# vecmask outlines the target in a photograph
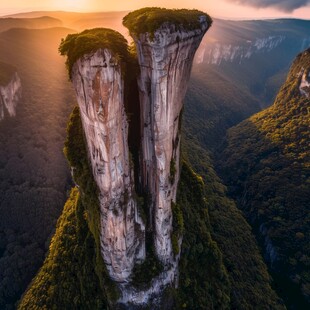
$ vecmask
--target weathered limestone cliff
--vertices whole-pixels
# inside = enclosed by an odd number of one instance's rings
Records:
[[[205,16],[200,16],[200,26],[193,30],[186,30],[167,22],[161,25],[154,33],[154,38],[151,38],[149,33],[143,33],[137,36],[133,35],[137,48],[138,56],[141,72],[138,83],[140,92],[141,126],[142,138],[142,179],[143,187],[147,190],[151,197],[150,214],[156,252],[159,259],[166,265],[171,265],[174,261],[174,256],[171,239],[172,229],[172,217],[171,202],[175,202],[179,177],[180,135],[181,113],[189,79],[194,55],[203,37],[209,26]]]
[[[152,14],[155,8],[146,8],[141,11],[156,18],[154,32],[131,33],[137,46],[140,74],[137,82],[140,93],[140,119],[134,118],[135,122],[130,129],[140,126],[140,132],[130,146],[134,153],[134,163],[130,159],[128,142],[128,125],[124,105],[124,89],[129,89],[129,79],[124,81],[134,63],[128,51],[128,47],[121,36],[108,29],[98,29],[88,30],[76,35],[69,35],[62,43],[60,49],[61,53],[68,56],[67,63],[71,79],[75,88],[94,178],[100,192],[100,235],[101,253],[111,278],[116,281],[121,292],[117,303],[134,308],[143,304],[151,305],[155,309],[159,308],[162,292],[169,286],[176,287],[178,283],[178,266],[182,236],[173,234],[172,202],[176,202],[176,197],[179,175],[181,112],[195,53],[211,22],[202,12],[181,10],[163,10],[168,17],[173,16],[177,22],[157,20],[161,13],[161,9],[156,8],[158,15]],[[145,217],[140,214],[135,196],[135,187],[144,198],[144,208],[148,213]],[[137,271],[152,275],[142,285],[137,279]],[[134,102],[129,102],[130,109],[135,107]],[[134,165],[137,175],[134,179]],[[148,242],[146,247],[146,233]],[[139,161],[137,155],[140,151]],[[129,93],[126,98],[131,98]]]
[[[128,134],[128,126],[124,106],[124,91],[122,74],[119,62],[108,49],[100,49],[95,52],[84,55],[74,65],[72,71],[72,81],[76,92],[93,172],[94,178],[100,191],[100,202],[101,224],[100,231],[101,253],[105,262],[110,275],[116,282],[127,282],[134,265],[145,258],[144,225],[137,208],[137,204],[134,195],[134,184],[133,171],[130,161],[127,138]]]
[[[21,82],[19,75],[15,72],[12,77],[10,81],[5,85],[0,85],[0,122],[5,116],[6,111],[10,117],[11,115],[11,117],[16,115],[16,109],[18,102],[21,98],[22,91]]]

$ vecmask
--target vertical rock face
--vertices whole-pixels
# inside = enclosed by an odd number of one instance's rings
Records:
[[[16,115],[16,109],[18,101],[21,99],[21,95],[22,91],[21,82],[20,78],[16,72],[15,72],[10,81],[7,85],[3,86],[0,85],[0,121],[4,118],[5,114],[5,110],[9,115],[11,117]]]
[[[139,80],[141,118],[142,146],[142,185],[147,190],[151,197],[150,213],[156,253],[159,259],[167,266],[173,263],[174,259],[171,240],[172,226],[172,218],[171,201],[175,202],[179,175],[180,139],[180,123],[184,97],[186,92],[194,55],[203,37],[209,26],[204,15],[200,17],[200,28],[193,30],[178,30],[173,24],[165,23],[154,33],[154,38],[150,39],[149,34],[141,34],[134,38],[137,48],[141,72]]]
[[[162,294],[167,286],[177,286],[179,254],[173,251],[171,237],[173,233],[171,203],[176,201],[177,186],[179,178],[180,138],[181,114],[184,99],[195,53],[208,27],[207,16],[197,16],[192,20],[195,30],[185,29],[182,24],[175,25],[165,21],[154,33],[154,37],[145,32],[134,38],[137,47],[140,72],[138,83],[140,94],[140,112],[141,144],[139,170],[139,190],[147,197],[148,219],[146,228],[139,214],[135,197],[135,184],[128,146],[128,125],[124,108],[124,83],[121,70],[120,60],[126,62],[126,55],[119,53],[117,57],[112,53],[119,42],[118,52],[127,48],[127,44],[121,47],[121,40],[116,36],[118,41],[111,45],[108,36],[112,31],[96,29],[92,32],[85,31],[79,36],[68,36],[67,41],[63,41],[61,47],[63,54],[68,54],[69,68],[72,63],[71,78],[76,91],[94,177],[100,191],[100,202],[101,222],[100,231],[101,253],[112,279],[118,282],[122,295],[118,302],[132,308],[139,307],[144,304],[150,305],[155,309],[159,308]],[[156,259],[150,257],[152,253],[145,253],[145,233],[148,229],[148,238],[152,236],[156,256],[160,260],[162,268],[152,267],[148,261],[143,265],[160,271],[141,286],[135,286],[136,275],[133,271],[134,265],[150,259],[152,265]],[[96,52],[89,52],[80,57],[75,57],[77,53],[94,40],[95,35],[97,40],[110,48],[98,48]],[[181,237],[177,241],[180,248]]]
[[[134,183],[133,170],[130,163],[127,137],[128,133],[128,126],[124,107],[123,80],[120,65],[108,49],[100,49],[93,53],[85,55],[74,64],[72,72],[72,79],[76,92],[93,172],[94,178],[100,191],[100,202],[101,224],[100,231],[101,253],[111,277],[118,282],[127,282],[135,263],[145,259],[144,224],[139,215],[136,201],[134,197]]]

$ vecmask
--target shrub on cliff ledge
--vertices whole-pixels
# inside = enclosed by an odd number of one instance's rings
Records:
[[[177,29],[183,29],[188,30],[199,29],[201,26],[199,21],[201,16],[206,16],[208,24],[211,25],[212,21],[211,17],[207,14],[201,11],[196,10],[178,9],[169,9],[154,7],[147,7],[132,12],[127,15],[123,18],[123,25],[129,29],[130,33],[134,35],[138,35],[142,33],[150,33],[151,37],[157,29],[163,24],[167,22],[175,25]]]
[[[95,51],[101,48],[103,49],[106,48],[112,52],[113,56],[120,60],[125,60],[124,62],[125,64],[127,59],[129,59],[129,54],[127,40],[119,33],[111,29],[105,28],[93,28],[95,29],[85,30],[80,33],[67,35],[66,39],[62,39],[59,48],[60,55],[67,56],[66,64],[68,71],[70,79],[71,79],[71,74],[72,68],[75,62],[84,55]]]

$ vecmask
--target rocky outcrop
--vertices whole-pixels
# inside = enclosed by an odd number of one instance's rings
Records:
[[[226,43],[212,43],[208,45],[205,41],[199,52],[198,56],[196,59],[197,63],[205,62],[208,64],[216,65],[220,65],[226,62],[233,62],[241,64],[245,60],[249,59],[258,54],[267,53],[272,51],[282,44],[287,38],[283,35],[275,35],[261,38],[257,38],[254,40],[250,40],[236,41],[240,44]]]
[[[97,40],[109,44],[109,48],[99,48],[94,52],[89,52],[80,57],[76,57],[74,35],[62,43],[62,51],[69,56],[67,64],[72,65],[70,75],[76,92],[94,178],[100,192],[100,208],[101,218],[100,233],[101,253],[111,278],[117,282],[122,294],[117,302],[133,308],[148,304],[157,309],[162,293],[167,286],[177,286],[179,254],[174,249],[181,246],[181,236],[172,247],[172,214],[171,203],[175,202],[179,177],[180,139],[181,113],[194,56],[202,38],[209,27],[206,16],[201,16],[199,20],[195,18],[195,30],[184,29],[182,25],[177,26],[172,23],[164,23],[154,32],[154,36],[147,33],[143,33],[134,38],[137,47],[140,72],[138,83],[140,94],[140,115],[141,139],[140,162],[136,160],[137,184],[135,182],[128,144],[128,124],[124,108],[124,85],[122,68],[126,61],[126,55],[120,53],[124,46],[118,50],[118,54],[113,54],[117,44],[110,44],[110,38],[104,41],[104,36],[112,33],[106,30],[94,29],[92,35],[98,35]],[[142,286],[135,286],[134,266],[147,260],[151,252],[146,253],[145,237],[146,229],[149,237],[153,241],[155,254],[162,269]],[[149,213],[145,224],[139,213],[135,193],[135,184],[144,197]],[[90,42],[93,37],[84,37],[90,33],[84,32],[77,40]],[[123,42],[114,32],[113,36]],[[130,60],[128,60],[127,67],[127,75]]]
[[[183,30],[170,23],[164,23],[159,29],[154,32],[154,39],[147,33],[133,36],[136,44],[141,72],[138,83],[140,92],[142,146],[141,163],[142,185],[151,197],[150,211],[151,225],[150,230],[154,231],[154,241],[156,254],[165,266],[174,265],[174,256],[171,239],[172,229],[172,218],[171,201],[175,202],[179,175],[180,139],[180,133],[181,113],[189,79],[194,55],[203,37],[209,26],[204,15],[200,17],[200,28],[193,30]]]
[[[81,113],[81,117],[86,139],[94,177],[100,192],[100,202],[101,224],[100,231],[101,253],[112,279],[118,282],[127,282],[135,263],[142,261],[145,257],[145,248],[144,235],[145,227],[139,214],[134,194],[134,179],[128,149],[128,126],[124,106],[124,90],[121,66],[108,49],[100,49],[93,53],[85,55],[76,62],[72,71],[72,79]]]
[[[18,103],[21,98],[22,91],[21,82],[19,75],[15,72],[12,77],[10,81],[7,85],[3,86],[0,85],[0,121],[4,119],[6,112],[11,117],[16,115],[16,108]]]

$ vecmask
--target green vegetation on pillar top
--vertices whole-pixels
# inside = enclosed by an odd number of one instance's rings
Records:
[[[147,7],[128,13],[123,19],[123,25],[128,28],[131,34],[137,36],[142,33],[148,33],[152,36],[156,30],[160,28],[164,23],[169,23],[174,24],[177,30],[192,30],[201,28],[200,17],[205,15],[207,23],[210,27],[212,23],[211,17],[207,14],[201,11],[196,10],[180,9],[169,9],[154,7]]]
[[[0,63],[0,86],[6,86],[11,80],[14,73],[16,72],[16,68],[14,66],[1,62]]]
[[[67,56],[66,64],[68,71],[70,79],[72,78],[72,69],[75,62],[80,58],[86,54],[96,51],[100,49],[108,49],[116,59],[123,60],[124,64],[129,57],[127,40],[118,32],[111,29],[105,28],[96,28],[92,29],[87,29],[80,33],[66,35],[68,36],[64,39],[62,39],[59,48],[60,55]]]

